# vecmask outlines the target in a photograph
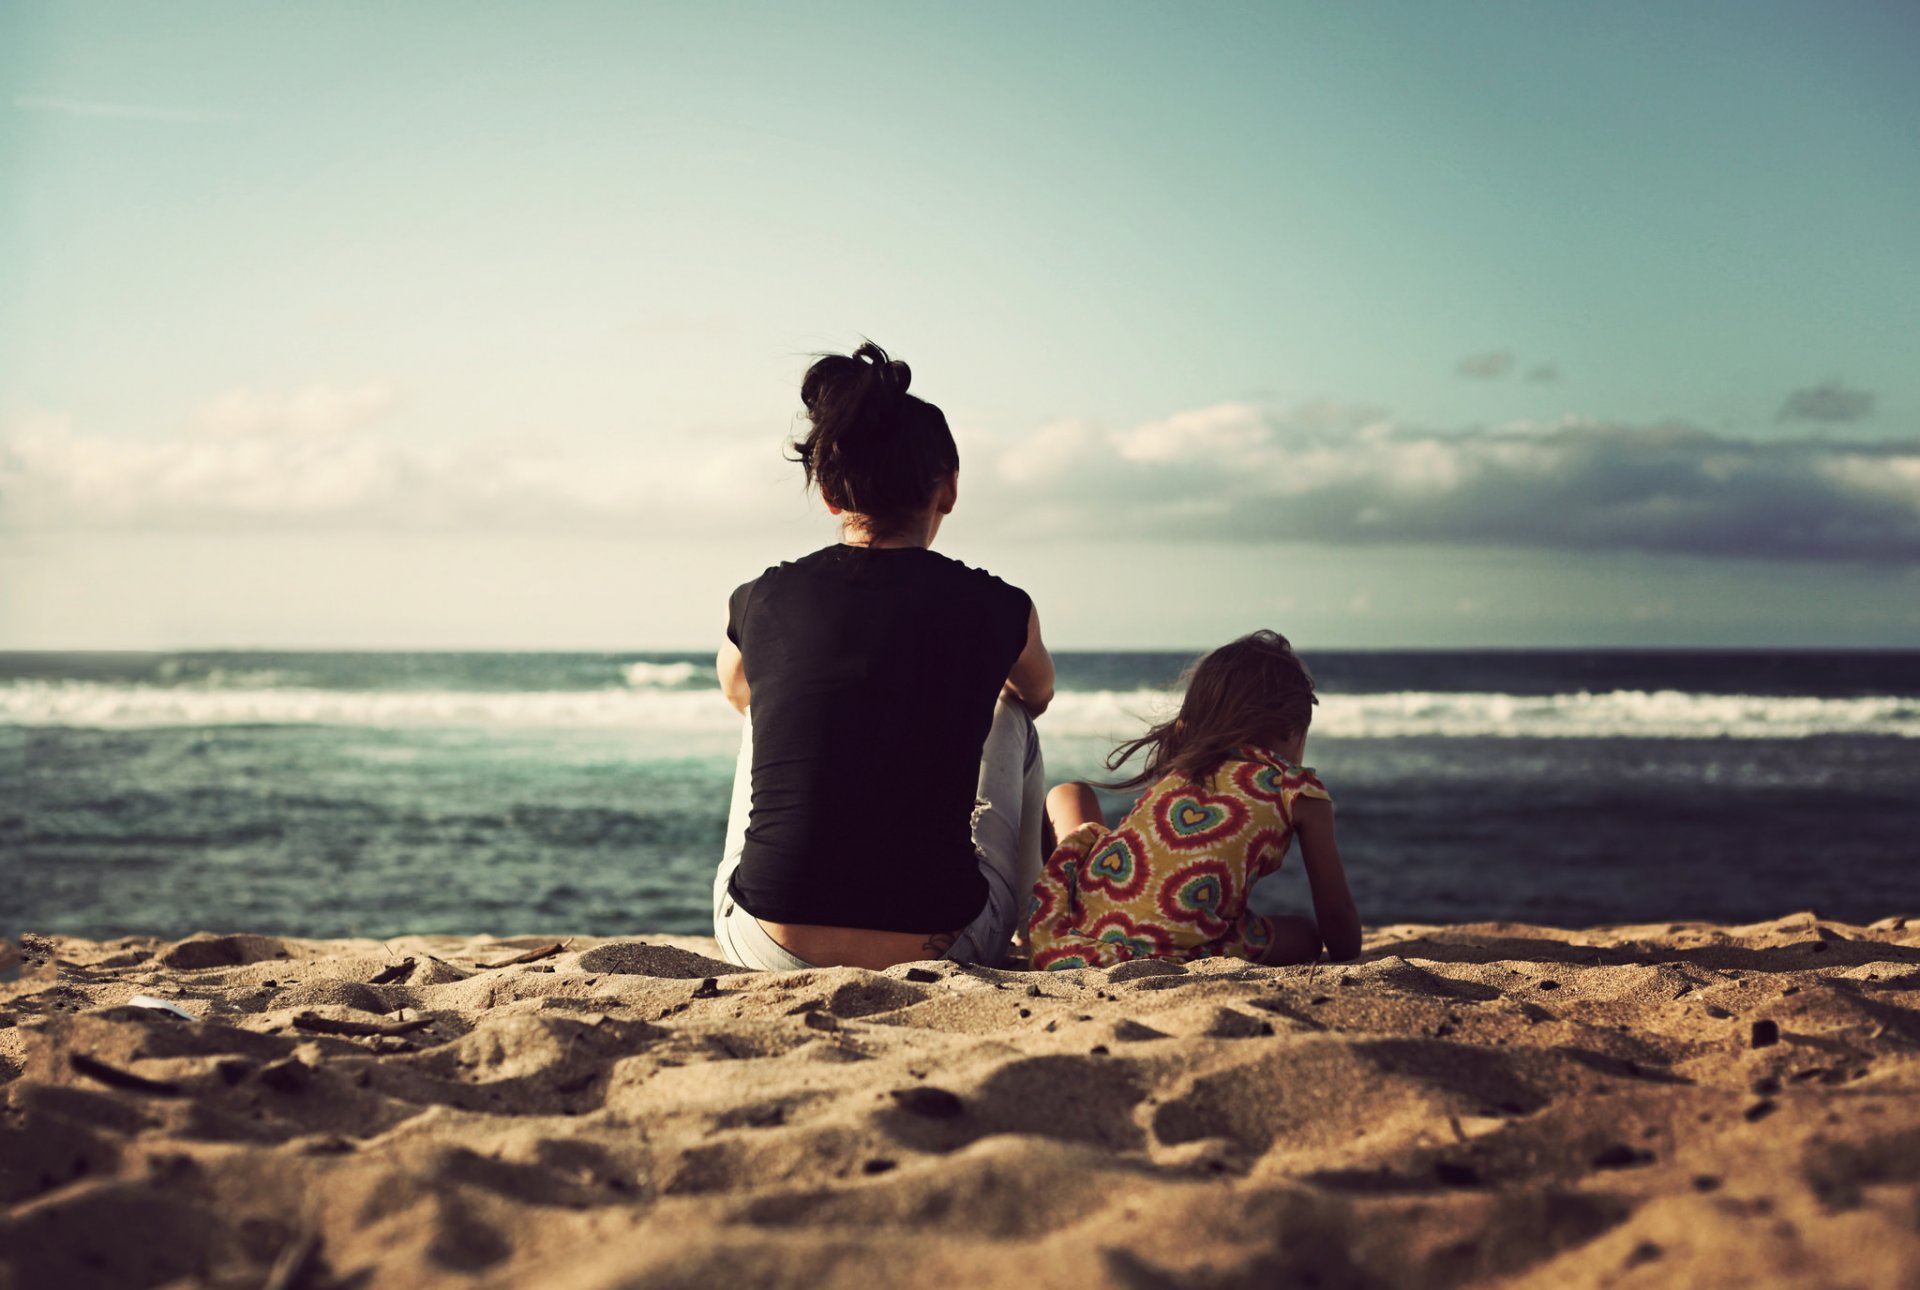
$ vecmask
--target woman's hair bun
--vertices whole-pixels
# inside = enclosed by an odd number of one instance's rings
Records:
[[[830,409],[860,409],[877,393],[879,408],[896,403],[914,380],[914,371],[896,359],[888,359],[887,352],[870,340],[847,355],[828,353],[806,371],[806,380],[801,381],[801,400],[809,413],[821,413]]]
[[[834,407],[860,409],[872,395],[879,394],[881,406],[890,406],[908,391],[911,380],[911,370],[906,362],[890,359],[882,348],[868,340],[848,356],[824,355],[807,372],[801,391],[803,404],[812,412]]]
[[[882,348],[870,341],[866,341],[854,351],[853,358],[866,360],[871,366],[871,377],[880,389],[895,397],[906,393],[911,383],[911,368],[903,361],[890,359]]]

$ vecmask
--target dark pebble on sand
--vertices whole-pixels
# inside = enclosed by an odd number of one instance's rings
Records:
[[[1762,1099],[1749,1106],[1744,1112],[1744,1118],[1750,1122],[1756,1122],[1770,1115],[1778,1109],[1776,1103],[1769,1099]]]
[[[904,972],[904,979],[909,982],[926,983],[938,982],[941,978],[941,974],[928,969],[913,967]]]
[[[1042,992],[1038,984],[1029,984],[1026,988],[1026,996],[1035,998],[1044,997]]]
[[[1559,982],[1552,980],[1543,980],[1538,983],[1538,988],[1542,990],[1554,990],[1559,988]]]
[[[288,1057],[271,1063],[261,1068],[259,1079],[267,1086],[281,1092],[294,1093],[302,1091],[312,1082],[314,1074],[313,1069],[297,1058]]]
[[[1661,1259],[1664,1252],[1661,1246],[1651,1241],[1641,1241],[1630,1252],[1625,1262],[1625,1266],[1631,1268]]]
[[[1110,1050],[1105,1044],[1093,1046],[1090,1050],[1090,1055],[1108,1055]]]
[[[1695,1191],[1706,1193],[1717,1191],[1723,1185],[1723,1181],[1719,1176],[1710,1174],[1701,1174],[1693,1177],[1691,1184]]]
[[[897,1163],[891,1159],[877,1158],[866,1161],[862,1167],[863,1173],[870,1175],[878,1174],[890,1171],[897,1167]]]
[[[964,1112],[964,1104],[958,1096],[946,1090],[930,1086],[891,1090],[890,1095],[903,1111],[929,1119],[955,1119]]]
[[[1610,1169],[1636,1167],[1652,1163],[1655,1158],[1652,1153],[1640,1150],[1624,1144],[1613,1144],[1595,1155],[1591,1162],[1594,1167]]]
[[[691,998],[707,998],[718,997],[721,992],[718,987],[717,978],[704,978],[691,993]]]
[[[1779,1041],[1779,1028],[1776,1022],[1770,1019],[1763,1019],[1752,1022],[1751,1033],[1751,1046],[1756,1049],[1772,1046]]]

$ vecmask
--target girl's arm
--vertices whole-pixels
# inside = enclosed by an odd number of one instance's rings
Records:
[[[1053,661],[1041,637],[1037,609],[1030,609],[1027,643],[1013,665],[1003,688],[1005,694],[1023,703],[1031,715],[1038,716],[1046,710],[1054,694],[1055,672]]]
[[[744,714],[749,706],[750,692],[741,651],[730,639],[724,639],[716,657],[716,672],[723,695],[738,712]]]
[[[1333,805],[1329,800],[1301,795],[1293,802],[1293,817],[1310,886],[1319,934],[1330,960],[1341,961],[1356,958],[1361,946],[1361,929],[1358,913],[1351,894],[1335,836]]]

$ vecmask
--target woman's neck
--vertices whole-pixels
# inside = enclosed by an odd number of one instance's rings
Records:
[[[829,512],[840,518],[842,529],[842,544],[870,548],[930,548],[946,515],[952,510],[957,498],[958,472],[956,468],[939,480],[925,505],[888,528],[887,533],[875,535],[869,516],[827,503]]]
[[[905,523],[877,536],[865,525],[856,522],[850,517],[842,521],[841,544],[872,549],[903,548],[930,548],[939,527],[939,513],[931,510],[911,517]]]

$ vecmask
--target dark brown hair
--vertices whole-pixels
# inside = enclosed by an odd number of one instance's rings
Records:
[[[1150,783],[1176,771],[1197,782],[1211,777],[1221,764],[1245,746],[1270,747],[1308,729],[1317,700],[1312,676],[1284,636],[1263,628],[1215,650],[1198,660],[1184,676],[1185,693],[1178,715],[1119,747],[1107,758],[1108,769],[1116,771],[1139,752],[1148,752],[1147,764],[1138,774],[1104,786],[1121,790]]]
[[[945,417],[937,406],[907,393],[912,373],[905,362],[890,359],[882,348],[867,340],[851,355],[822,355],[809,367],[802,381],[801,396],[812,429],[791,445],[809,486],[817,483],[827,503],[861,517],[872,536],[887,536],[928,503],[943,477],[958,468],[957,450]]]

